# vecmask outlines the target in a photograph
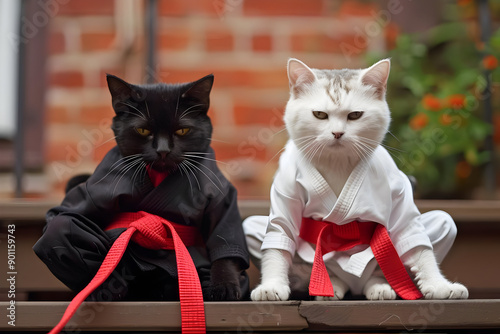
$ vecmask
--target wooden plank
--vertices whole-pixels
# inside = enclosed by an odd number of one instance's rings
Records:
[[[85,302],[70,321],[65,329],[70,332],[83,331],[180,331],[180,308],[178,302]],[[274,302],[264,303],[242,302],[205,302],[207,325],[207,331],[223,331],[228,330],[242,332],[252,332],[258,330],[300,331],[308,326],[306,320],[299,315],[298,306],[300,302],[294,301],[290,302]],[[0,330],[18,331],[27,330],[47,331],[51,329],[60,319],[69,302],[17,302],[15,311],[16,315],[16,327],[8,326],[7,321],[0,321]],[[0,302],[0,308],[3,314],[8,306],[8,302]],[[1,319],[7,319],[5,315]]]
[[[343,301],[321,302],[306,301],[272,302],[210,302],[205,304],[208,331],[254,332],[269,331],[280,332],[307,331],[349,331],[360,330],[373,332],[398,331],[415,331],[453,329],[489,329],[500,328],[500,300],[486,300],[404,301]],[[82,331],[180,331],[180,311],[178,302],[113,302],[101,303],[85,302],[65,329],[71,332]],[[7,321],[0,322],[0,331],[46,331],[52,328],[60,319],[68,303],[64,302],[17,302],[15,311],[16,317],[16,327],[9,326]],[[0,307],[5,313],[9,304],[5,302],[0,302]],[[2,319],[9,319],[3,314]]]
[[[428,301],[424,300],[414,301],[343,301],[321,302],[302,302],[299,308],[300,315],[307,319],[311,330],[360,330],[381,331],[392,330],[414,332],[421,332],[425,330],[448,329],[469,329],[500,328],[500,300],[486,300],[434,300]]]

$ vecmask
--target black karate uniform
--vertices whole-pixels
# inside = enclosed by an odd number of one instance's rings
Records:
[[[197,168],[190,168],[195,175],[178,170],[170,174],[155,188],[144,169],[139,174],[135,168],[127,170],[117,147],[110,150],[89,179],[68,192],[61,205],[48,210],[43,235],[33,248],[35,252],[57,278],[73,290],[80,291],[89,283],[97,271],[113,242],[125,229],[121,228],[104,231],[117,213],[143,211],[160,216],[172,222],[197,227],[201,233],[205,244],[187,247],[196,267],[203,287],[209,285],[211,262],[223,258],[233,258],[240,262],[243,270],[248,268],[249,258],[237,203],[236,189],[221,173],[214,161],[214,152],[210,148],[206,159],[198,159]],[[177,270],[174,250],[150,250],[131,242],[120,263],[108,280],[91,296],[93,300],[178,300]],[[243,271],[240,281],[243,296],[248,295],[248,278]]]

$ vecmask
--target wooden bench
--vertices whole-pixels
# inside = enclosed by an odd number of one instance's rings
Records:
[[[352,300],[333,302],[296,301],[256,303],[250,302],[238,302],[206,303],[207,331],[241,332],[342,331],[367,331],[374,332],[397,331],[444,331],[452,329],[475,329],[495,333],[500,326],[500,201],[418,201],[417,204],[422,212],[434,209],[441,209],[450,213],[457,222],[459,233],[454,246],[442,265],[442,270],[449,279],[462,281],[471,291],[471,299],[462,301],[378,301]],[[8,324],[10,300],[5,278],[0,281],[0,331],[17,331],[44,332],[52,328],[59,320],[73,294],[49,272],[45,266],[33,253],[31,248],[42,233],[45,211],[58,203],[49,201],[0,200],[0,259],[7,259],[6,230],[9,225],[15,225],[16,249],[16,268],[15,327]],[[70,322],[67,332],[88,331],[130,331],[175,332],[180,330],[180,315],[179,302],[129,302],[95,303],[86,302]],[[240,201],[240,210],[243,217],[255,214],[268,214],[268,201]],[[249,270],[252,286],[258,282],[258,273],[254,267]]]
[[[446,331],[456,329],[479,330],[494,333],[500,328],[500,300],[473,300],[455,301],[447,300],[443,301],[338,301],[326,302],[304,301],[274,302],[205,302],[207,331],[214,332],[252,333],[265,331],[278,332],[309,331],[331,332],[362,331],[378,332],[397,331],[401,332]],[[180,332],[180,308],[178,302],[110,302],[102,303],[86,302],[66,326],[67,333],[89,331]],[[51,329],[60,319],[68,303],[64,302],[17,302],[15,312],[16,316],[15,327],[9,325],[4,315],[0,324],[0,331],[34,331],[45,332]],[[0,308],[5,312],[9,302],[0,302]]]

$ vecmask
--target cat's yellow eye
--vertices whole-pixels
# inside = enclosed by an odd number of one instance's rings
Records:
[[[187,134],[188,132],[189,134],[190,128],[182,128],[175,131],[175,134],[179,136],[183,136]]]
[[[313,111],[313,115],[317,118],[322,120],[324,119],[328,119],[328,114],[324,112],[320,111]]]
[[[141,135],[142,136],[146,137],[146,136],[150,135],[151,131],[145,128],[140,128],[136,127],[135,129],[137,133]]]
[[[347,117],[349,121],[350,120],[356,120],[360,118],[363,114],[363,112],[361,111],[357,111],[349,113]]]

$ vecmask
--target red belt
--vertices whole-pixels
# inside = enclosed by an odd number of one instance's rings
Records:
[[[55,334],[60,332],[74,314],[85,299],[109,277],[120,261],[131,239],[143,247],[153,249],[175,249],[178,274],[181,313],[182,333],[205,333],[205,318],[203,298],[200,281],[194,264],[186,246],[198,244],[198,233],[196,228],[173,223],[155,215],[141,211],[134,213],[123,213],[117,216],[108,229],[124,227],[128,228],[116,240],[110,249],[98,271],[89,284],[81,291],[77,295],[68,306],[61,320],[49,334]]]
[[[413,300],[422,298],[423,296],[414,283],[408,274],[396,251],[387,231],[383,225],[372,222],[360,222],[354,221],[344,225],[338,225],[330,222],[322,221],[318,221],[311,218],[303,218],[299,236],[306,241],[316,244],[315,256],[312,270],[309,288],[309,294],[312,296],[325,296],[334,297],[333,287],[323,259],[324,254],[334,251],[344,251],[362,244],[369,244],[378,263],[384,275],[388,282],[394,290],[402,299]]]

